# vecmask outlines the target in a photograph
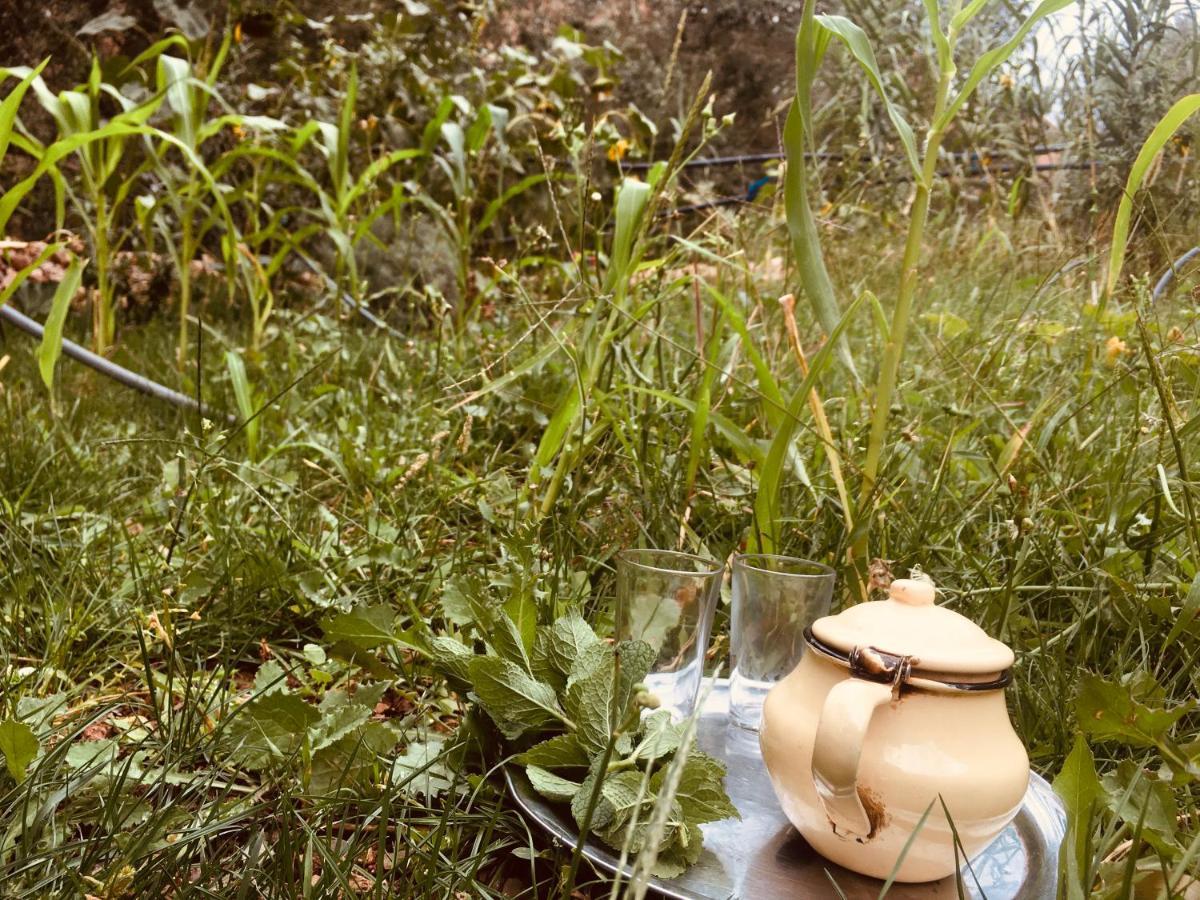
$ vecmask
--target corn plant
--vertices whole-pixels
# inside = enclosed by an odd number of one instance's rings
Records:
[[[961,33],[985,7],[989,0],[952,1],[945,26],[937,0],[925,0],[938,79],[931,119],[920,153],[911,127],[887,96],[873,50],[863,30],[842,16],[816,16],[813,0],[806,0],[796,42],[796,91],[784,130],[787,159],[785,190],[789,231],[804,290],[819,321],[831,336],[838,317],[838,306],[824,260],[807,185],[805,153],[812,141],[811,91],[823,56],[835,38],[849,50],[883,105],[904,149],[905,158],[916,182],[890,319],[881,329],[884,348],[875,385],[869,438],[861,464],[861,490],[852,558],[861,574],[869,555],[868,539],[880,468],[887,442],[892,399],[917,296],[924,236],[942,143],[952,122],[982,81],[1021,45],[1037,22],[1067,6],[1071,0],[1043,0],[1007,41],[980,56],[960,85],[953,51]],[[758,508],[769,518],[759,524],[769,536],[776,528],[773,503],[780,486],[776,469],[766,469],[760,479]],[[841,348],[842,359],[855,372],[848,350]]]
[[[107,350],[115,337],[115,317],[110,266],[113,255],[123,242],[117,232],[122,209],[145,165],[136,166],[131,174],[121,170],[129,144],[162,103],[162,96],[157,96],[137,105],[101,79],[99,60],[94,58],[86,84],[74,90],[52,94],[38,73],[18,68],[6,70],[4,74],[22,77],[22,84],[31,85],[39,102],[55,121],[59,138],[47,148],[27,136],[21,148],[43,161],[72,152],[77,155],[80,166],[79,193],[70,180],[61,178],[53,161],[47,167],[58,193],[60,225],[63,214],[63,195],[68,195],[86,227],[95,262],[96,299],[93,305],[93,343],[99,353]],[[109,123],[130,126],[111,128],[104,137],[94,137],[102,127],[101,102],[102,97],[115,99],[123,111]],[[13,206],[24,193],[18,184]]]
[[[208,111],[215,84],[230,44],[228,35],[209,64],[206,78],[197,78],[187,53],[187,43],[178,39],[185,56],[159,54],[156,63],[158,86],[171,112],[171,133],[176,140],[169,142],[148,138],[146,142],[147,155],[163,188],[157,199],[146,196],[140,213],[156,224],[175,269],[179,288],[177,362],[182,366],[187,354],[189,322],[193,292],[193,263],[208,232],[214,227],[223,226],[225,239],[222,243],[226,271],[230,273],[237,264],[235,226],[222,196],[222,190],[206,167],[198,170],[189,160],[202,158],[203,144],[227,126],[242,126],[242,118],[233,115],[208,119]],[[187,148],[181,165],[173,160],[174,147]],[[228,276],[226,282],[232,298],[234,280]]]
[[[504,167],[500,167],[499,182],[491,200],[480,211],[478,203],[486,161],[485,149],[491,140],[503,155],[504,136],[510,113],[504,108],[487,102],[477,109],[467,108],[463,115],[470,120],[465,126],[451,117],[455,111],[467,106],[465,99],[443,97],[431,120],[423,129],[422,148],[428,160],[442,172],[450,188],[450,197],[441,203],[429,189],[416,190],[413,199],[433,217],[455,250],[455,276],[460,302],[454,318],[460,328],[478,305],[471,297],[469,280],[475,244],[510,202],[530,189],[551,179],[552,174],[539,172],[526,175],[507,187],[503,183]],[[439,146],[445,147],[442,152],[435,152]]]
[[[321,180],[306,172],[298,171],[302,182],[315,196],[319,226],[309,233],[321,231],[329,237],[335,247],[335,281],[349,290],[356,303],[363,302],[363,283],[358,270],[355,247],[369,236],[372,225],[381,217],[392,213],[407,200],[401,192],[394,192],[390,200],[374,204],[372,192],[383,175],[398,163],[423,155],[423,148],[407,148],[388,152],[374,159],[358,173],[353,172],[351,146],[356,120],[355,113],[358,91],[357,69],[352,67],[337,125],[312,119],[297,130],[292,138],[290,151],[295,156],[311,142],[325,160],[328,178]]]
[[[52,115],[58,127],[58,139],[45,147],[27,135],[20,136],[20,148],[38,160],[34,171],[0,197],[0,230],[4,227],[18,205],[42,177],[52,178],[58,197],[57,211],[60,227],[65,215],[65,197],[69,197],[80,218],[85,222],[95,262],[97,288],[93,314],[93,342],[100,352],[111,346],[116,327],[112,282],[109,269],[113,255],[129,235],[122,227],[124,207],[145,175],[162,170],[166,147],[178,151],[186,165],[192,196],[212,198],[206,228],[219,221],[227,231],[235,231],[226,203],[200,153],[200,144],[231,121],[225,117],[200,126],[195,105],[176,135],[149,123],[167,99],[174,110],[187,109],[192,98],[183,94],[190,89],[180,70],[186,63],[165,53],[169,48],[187,43],[177,36],[154,44],[127,65],[124,75],[151,61],[158,63],[157,90],[144,102],[136,103],[102,78],[98,60],[94,60],[86,86],[54,95],[36,72],[21,68],[0,70],[0,76],[16,76],[29,83],[42,106]],[[185,233],[177,243],[170,234],[168,242],[178,269],[185,274],[200,239],[194,231],[189,235],[186,224],[195,221],[195,210],[182,199],[177,211]],[[79,159],[82,191],[77,193],[59,167],[71,155]],[[113,99],[121,111],[105,122],[100,114],[101,96]],[[133,163],[132,145],[144,139],[150,148],[140,162]],[[186,342],[186,294],[181,306],[181,348]],[[180,287],[185,293],[191,285],[183,273]]]

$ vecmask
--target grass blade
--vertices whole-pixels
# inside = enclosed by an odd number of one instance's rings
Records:
[[[257,453],[259,422],[255,414],[252,390],[242,356],[231,349],[225,355],[227,369],[229,373],[239,413],[245,423],[249,454],[251,459],[257,459]]]
[[[783,424],[774,435],[761,471],[754,507],[757,526],[756,533],[752,538],[753,552],[773,553],[778,539],[778,515],[779,493],[782,482],[785,463],[804,408],[808,405],[811,392],[828,365],[835,346],[863,299],[862,295],[851,304],[833,330],[824,346],[814,357],[807,375],[789,400]]]

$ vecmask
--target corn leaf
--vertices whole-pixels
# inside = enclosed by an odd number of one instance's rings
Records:
[[[702,287],[719,306],[723,315],[737,334],[756,374],[758,381],[758,389],[763,401],[764,416],[772,433],[779,427],[786,404],[785,399],[766,361],[756,347],[744,318],[736,307],[722,292],[706,283]]]
[[[47,59],[40,64],[37,68],[29,71],[12,91],[0,103],[0,161],[5,156],[11,137],[18,110],[26,92],[45,66],[49,60]]]
[[[9,284],[0,291],[0,307],[3,307],[26,279],[55,253],[63,248],[64,244],[60,243],[55,243],[47,245],[34,261],[16,272]]]
[[[1106,293],[1110,296],[1114,292],[1121,273],[1130,229],[1133,199],[1154,159],[1185,121],[1200,109],[1200,93],[1186,96],[1175,103],[1154,128],[1139,152],[1130,171],[1114,224],[1109,263]]]
[[[808,196],[807,174],[804,162],[805,141],[799,100],[792,102],[785,125],[784,140],[787,157],[784,179],[784,190],[788,230],[797,263],[801,285],[818,321],[827,334],[832,332],[839,318],[839,309],[830,277],[825,262],[815,218],[812,212]],[[852,355],[844,339],[839,339],[837,348],[839,356],[851,372],[856,372]]]
[[[225,355],[227,368],[234,391],[236,403],[241,417],[245,424],[249,453],[252,460],[257,458],[259,422],[256,418],[252,390],[242,357],[234,351],[230,350]]]
[[[845,17],[832,15],[815,16],[816,23],[843,42],[861,68],[880,99],[902,143],[906,158],[916,178],[922,181],[923,175],[913,130],[897,106],[891,102],[885,90],[883,80],[870,42],[866,34],[861,28]]]
[[[707,421],[734,449],[742,460],[761,466],[765,458],[763,449],[731,420],[718,411],[708,409]],[[677,406],[695,416],[697,415],[697,404],[690,399],[678,396],[665,391],[633,385],[624,385],[626,389],[649,395]]]
[[[36,354],[42,379],[48,389],[52,388],[56,363],[61,353],[64,325],[70,302],[79,286],[83,265],[78,258],[72,257],[65,274],[59,283],[52,301],[51,309],[44,326],[42,341]]]
[[[604,284],[605,291],[623,291],[634,262],[633,253],[635,240],[642,215],[649,200],[652,188],[648,183],[627,177],[617,190],[614,237]]]
[[[1075,2],[1075,0],[1043,0],[1025,20],[1010,39],[1002,45],[991,50],[981,56],[972,68],[964,84],[947,106],[942,115],[933,125],[934,130],[943,131],[974,92],[980,83],[998,66],[1008,59],[1023,42],[1035,25],[1043,19],[1056,13]]]

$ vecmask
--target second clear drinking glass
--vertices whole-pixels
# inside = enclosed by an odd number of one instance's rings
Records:
[[[616,631],[618,640],[633,639],[644,641],[654,649],[657,657],[645,681],[647,686],[675,716],[687,716],[692,710],[699,690],[714,611],[724,573],[724,563],[682,552],[642,549],[617,553]]]
[[[769,690],[798,664],[804,645],[803,631],[818,618],[829,613],[836,573],[818,562],[786,556],[763,554],[739,554],[733,560],[731,643],[730,719],[737,726],[758,731],[763,703]]]

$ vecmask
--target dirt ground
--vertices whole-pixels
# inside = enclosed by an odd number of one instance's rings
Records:
[[[737,113],[736,139],[728,134],[721,143],[728,149],[748,152],[776,149],[783,105],[791,98],[795,28],[802,6],[794,0],[618,0],[602,3],[591,0],[511,0],[502,4],[493,28],[505,41],[537,47],[550,40],[563,23],[579,29],[593,42],[608,41],[625,53],[626,60],[618,73],[618,98],[634,103],[659,123],[681,115],[707,71],[712,71],[717,113]],[[674,70],[670,60],[682,22],[682,32]],[[669,70],[672,82],[665,84]]]
[[[563,24],[580,29],[592,43],[608,41],[625,53],[625,61],[616,73],[618,98],[638,105],[649,117],[663,122],[680,115],[710,68],[718,113],[736,112],[739,149],[757,150],[775,147],[779,106],[790,96],[794,28],[801,8],[797,0],[563,0],[498,0],[489,30],[494,39],[536,48],[547,45]],[[0,65],[34,65],[49,56],[45,77],[53,89],[65,89],[85,78],[93,49],[103,58],[134,55],[173,26],[219,21],[227,16],[266,17],[272,4],[232,3],[221,0],[0,0]],[[347,12],[348,7],[393,6],[398,0],[361,0],[349,3],[326,0],[290,3],[310,18]],[[125,28],[79,33],[87,24],[106,14],[125,21]],[[683,27],[676,63],[672,70],[671,57],[681,23]]]

